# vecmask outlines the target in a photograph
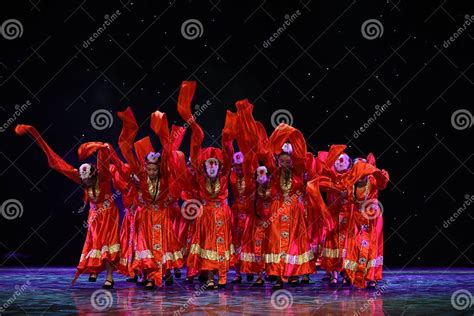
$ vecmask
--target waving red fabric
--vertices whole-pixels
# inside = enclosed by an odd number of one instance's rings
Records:
[[[67,163],[58,155],[54,152],[44,140],[38,132],[33,126],[20,124],[16,126],[15,131],[17,135],[23,135],[28,134],[34,138],[34,139],[43,151],[47,157],[49,166],[53,169],[61,173],[70,179],[79,184],[82,182],[79,176],[78,170],[73,167]]]

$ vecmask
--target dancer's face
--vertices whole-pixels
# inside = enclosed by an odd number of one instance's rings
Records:
[[[205,163],[205,167],[206,173],[208,177],[213,178],[217,177],[218,172],[219,168],[219,161],[213,158],[209,158]]]
[[[283,168],[288,169],[292,168],[293,165],[291,157],[287,154],[280,154],[278,158],[278,162],[279,166]]]
[[[150,164],[150,163],[146,165],[145,169],[149,178],[152,180],[155,180],[157,177],[158,179],[159,171],[159,165],[157,164]]]

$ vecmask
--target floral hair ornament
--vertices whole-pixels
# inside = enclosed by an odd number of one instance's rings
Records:
[[[267,182],[268,179],[268,175],[267,177],[268,172],[267,168],[264,166],[259,166],[256,171],[257,177],[257,182],[262,185],[263,184]]]
[[[79,173],[81,180],[85,180],[89,178],[94,175],[95,171],[95,167],[92,165],[88,163],[83,163],[79,168]]]
[[[340,173],[347,171],[350,168],[351,164],[351,159],[347,154],[343,153],[342,153],[335,162],[334,165],[335,170]]]
[[[285,154],[291,155],[293,153],[293,149],[291,144],[287,142],[282,145],[282,153],[287,153]]]
[[[147,154],[145,162],[148,164],[157,164],[161,156],[161,154],[157,152],[151,152]]]
[[[233,163],[236,164],[242,164],[244,160],[244,156],[243,156],[242,152],[239,151],[239,152],[234,153],[233,158]]]

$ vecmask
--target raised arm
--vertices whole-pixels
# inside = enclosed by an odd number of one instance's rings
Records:
[[[168,177],[170,174],[170,170],[172,166],[173,157],[171,157],[172,150],[171,149],[170,134],[168,126],[168,122],[165,113],[158,111],[156,111],[151,114],[151,121],[150,126],[154,132],[159,138],[162,146],[162,154],[160,166],[160,172],[164,177]]]
[[[239,132],[237,135],[237,143],[245,158],[244,161],[244,172],[246,176],[252,178],[255,171],[258,166],[258,161],[257,156],[259,144],[258,130],[256,122],[252,116],[253,106],[247,99],[236,102],[238,120],[237,123]]]
[[[129,106],[124,112],[118,112],[118,116],[122,121],[123,124],[121,133],[119,139],[119,147],[124,157],[128,162],[133,173],[138,173],[142,169],[140,168],[141,164],[137,159],[133,152],[133,147],[134,141],[138,131],[138,126],[136,120],[132,111]]]
[[[306,154],[307,152],[306,142],[303,135],[300,131],[293,127],[287,124],[281,123],[274,131],[270,137],[269,142],[273,153],[276,154],[280,153],[283,145],[286,141],[290,141],[293,149],[292,158],[294,162],[294,169],[297,174],[303,174],[305,169]]]
[[[78,155],[80,160],[85,160],[97,151],[98,152],[97,161],[97,168],[102,181],[107,181],[111,179],[112,175],[110,171],[110,156],[109,145],[99,142],[88,142],[81,145],[78,149]]]
[[[47,157],[49,166],[53,169],[61,173],[70,179],[79,184],[81,184],[81,180],[77,169],[76,169],[67,163],[58,155],[54,152],[44,140],[38,132],[33,126],[20,124],[16,126],[15,131],[17,135],[23,135],[27,134],[34,138],[35,141],[40,147]]]
[[[233,141],[236,137],[237,133],[237,114],[227,110],[224,128],[222,132],[222,150],[223,154],[222,171],[222,175],[228,175],[231,169],[233,153],[234,153],[233,145]]]
[[[179,93],[177,109],[179,114],[186,123],[191,128],[192,132],[190,147],[190,152],[191,162],[195,170],[199,170],[199,159],[202,143],[204,139],[204,134],[202,130],[196,121],[191,112],[191,103],[196,87],[196,82],[192,81],[183,81],[181,85],[180,93]]]

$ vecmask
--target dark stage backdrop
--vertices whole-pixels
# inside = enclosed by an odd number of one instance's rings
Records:
[[[236,100],[247,98],[255,105],[254,115],[271,132],[277,122],[286,121],[302,131],[312,152],[327,150],[330,144],[347,143],[349,154],[354,157],[374,152],[379,167],[389,170],[391,180],[387,189],[380,194],[385,220],[385,262],[387,266],[469,266],[473,264],[472,230],[474,205],[472,144],[474,12],[468,1],[256,1],[71,1],[30,0],[26,1],[2,1],[0,7],[0,115],[1,119],[0,148],[1,213],[0,265],[75,265],[78,261],[86,230],[83,225],[87,212],[78,213],[82,196],[78,187],[63,176],[49,169],[44,155],[29,137],[14,136],[14,126],[19,123],[34,125],[53,148],[71,164],[78,167],[77,146],[84,141],[104,141],[116,144],[121,127],[116,112],[132,105],[141,127],[139,138],[150,134],[148,115],[155,110],[165,111],[171,123],[183,124],[176,111],[176,101],[181,80],[196,80],[198,88],[192,105],[203,110],[197,119],[206,132],[206,146],[218,141],[227,109],[235,110]],[[188,153],[189,132],[181,148]]]

